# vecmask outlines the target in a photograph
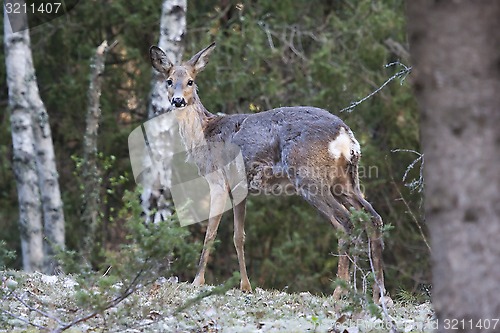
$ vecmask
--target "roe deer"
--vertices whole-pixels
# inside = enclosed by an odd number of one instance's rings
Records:
[[[190,156],[198,167],[201,175],[205,175],[210,187],[210,211],[219,212],[228,198],[232,201],[231,190],[223,171],[217,172],[220,166],[214,157],[219,153],[210,150],[227,143],[238,146],[243,157],[249,191],[275,193],[276,189],[285,190],[301,196],[324,215],[334,227],[349,233],[351,229],[350,208],[363,209],[371,215],[371,225],[365,227],[370,239],[371,253],[376,281],[373,287],[374,298],[377,302],[384,289],[382,250],[381,217],[364,198],[359,186],[358,173],[358,164],[360,157],[360,146],[349,127],[339,118],[322,109],[307,106],[283,107],[254,114],[215,115],[205,109],[197,94],[195,78],[206,66],[209,56],[214,49],[214,42],[181,65],[174,65],[167,57],[163,50],[155,46],[150,47],[150,56],[153,67],[165,76],[169,98],[178,121],[181,138]],[[244,200],[234,206],[234,239],[241,275],[240,289],[251,292],[251,286],[247,275],[244,254],[244,225],[246,204]],[[211,214],[209,220],[198,270],[193,284],[202,285],[211,246],[214,242],[222,213]],[[339,259],[337,276],[349,283],[349,259],[347,255],[349,244],[339,239]],[[339,297],[343,291],[337,286],[333,296]]]

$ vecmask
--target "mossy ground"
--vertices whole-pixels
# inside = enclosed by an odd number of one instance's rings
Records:
[[[348,305],[347,301],[336,302],[331,296],[315,296],[308,293],[288,293],[280,291],[256,288],[252,294],[245,294],[236,289],[231,289],[222,294],[216,294],[197,301],[187,308],[180,310],[183,305],[203,292],[215,288],[211,286],[196,288],[187,283],[180,283],[172,279],[165,279],[140,289],[116,306],[69,328],[66,332],[339,332],[343,333],[364,332],[389,332],[390,328],[383,319],[379,319],[362,310],[356,312],[345,310]],[[91,313],[92,309],[87,309],[78,302],[76,281],[70,276],[62,275],[56,277],[39,274],[27,274],[16,272],[0,272],[2,279],[1,295],[0,332],[38,332],[41,326],[55,332],[61,326],[61,322],[67,323]],[[431,332],[434,324],[432,307],[428,302],[417,304],[410,302],[396,302],[387,310],[400,332]],[[28,308],[19,298],[33,308]],[[27,324],[28,321],[38,327]]]

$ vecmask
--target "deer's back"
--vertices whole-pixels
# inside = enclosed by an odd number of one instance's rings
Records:
[[[255,114],[240,114],[223,116],[214,118],[205,129],[205,139],[210,142],[223,142],[238,146],[242,153],[245,164],[250,190],[260,189],[275,186],[287,186],[290,182],[290,176],[296,176],[299,169],[308,167],[321,169],[326,167],[339,157],[342,149],[350,154],[360,154],[350,148],[359,148],[350,130],[341,119],[322,109],[311,107],[283,107]],[[342,147],[343,143],[339,146],[338,157],[332,145],[344,133],[349,134],[345,137],[354,142],[347,141],[348,147]]]

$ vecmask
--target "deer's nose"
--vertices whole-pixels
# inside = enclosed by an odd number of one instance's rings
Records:
[[[176,97],[172,98],[171,104],[176,107],[182,107],[186,106],[186,102],[185,102],[184,98],[180,97]]]

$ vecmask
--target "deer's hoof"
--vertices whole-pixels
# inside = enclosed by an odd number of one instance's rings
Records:
[[[347,294],[347,291],[340,286],[337,286],[334,291],[332,296],[334,300],[340,300],[342,296]]]
[[[383,304],[388,308],[390,308],[394,306],[394,301],[388,296],[383,296],[381,297],[380,297],[377,303],[377,304],[381,305]]]
[[[197,277],[196,277],[193,282],[192,285],[195,286],[201,286],[205,284],[205,282],[203,278]]]
[[[244,292],[251,293],[252,293],[252,288],[249,282],[247,281],[241,281],[240,286],[240,290]]]

